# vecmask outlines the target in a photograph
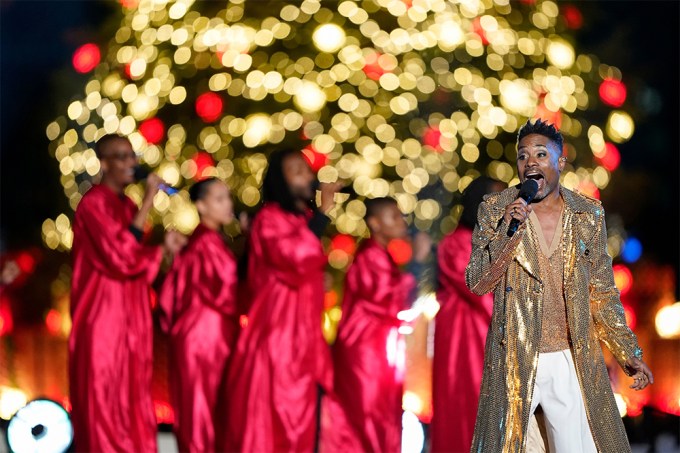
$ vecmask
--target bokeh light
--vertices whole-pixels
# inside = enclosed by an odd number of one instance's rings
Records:
[[[634,130],[633,119],[621,106],[621,71],[575,49],[568,30],[580,27],[583,17],[575,6],[533,1],[500,4],[371,0],[333,4],[309,0],[302,2],[246,2],[231,0],[205,8],[194,2],[152,3],[124,0],[121,4],[122,20],[114,37],[101,47],[101,60],[82,91],[46,129],[51,153],[58,162],[63,190],[74,209],[101,169],[92,149],[97,139],[108,132],[128,136],[143,162],[180,190],[178,196],[159,195],[154,201],[153,223],[189,230],[198,220],[185,191],[194,180],[209,176],[219,177],[232,187],[237,209],[257,207],[268,153],[278,147],[300,148],[322,182],[344,181],[355,190],[357,197],[342,196],[331,215],[335,232],[357,238],[367,236],[363,199],[381,196],[393,196],[413,227],[439,235],[455,227],[454,201],[472,180],[483,173],[512,184],[516,182],[514,141],[517,130],[529,118],[543,118],[562,128],[569,165],[562,179],[565,186],[597,198],[606,189],[621,159],[614,145],[629,140]],[[68,250],[72,242],[71,224],[47,218],[42,227],[43,243],[52,250]],[[337,249],[329,257],[332,268],[345,269],[352,257]],[[139,185],[127,189],[128,196],[139,202],[143,193]]]
[[[72,63],[75,70],[80,73],[87,73],[91,71],[100,63],[101,55],[99,48],[96,44],[90,43],[81,46],[73,53]]]

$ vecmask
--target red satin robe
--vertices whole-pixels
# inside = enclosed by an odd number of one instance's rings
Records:
[[[72,281],[71,304],[72,328],[69,344],[70,393],[75,440],[74,444],[77,451],[118,452],[122,451],[155,452],[157,429],[151,392],[153,333],[150,298],[150,285],[158,271],[162,256],[161,247],[140,244],[128,230],[137,209],[133,201],[122,195],[117,195],[105,185],[95,185],[84,195],[75,213],[72,255],[74,263]]]
[[[162,329],[170,334],[170,385],[175,417],[174,429],[180,452],[215,452],[215,420],[219,394],[228,358],[232,352],[238,329],[236,302],[236,289],[237,279],[235,259],[219,232],[211,230],[200,224],[195,230],[188,244],[176,258],[163,286],[160,297]]]
[[[415,286],[415,278],[410,274],[402,273],[387,251],[371,238],[362,243],[346,276],[343,300],[343,315],[338,328],[338,336],[333,348],[335,399],[344,413],[338,414],[337,405],[332,401],[325,405],[330,411],[331,424],[324,430],[323,451],[360,452],[399,452],[401,448],[401,430],[403,383],[403,361],[400,365],[399,336],[397,330],[400,322],[397,318],[398,312],[406,308],[410,293]]]
[[[247,326],[241,331],[228,373],[226,412],[228,418],[223,441],[218,447],[231,452],[313,452],[315,445],[317,421],[318,386],[331,387],[331,366],[329,349],[323,337],[321,328],[324,292],[324,271],[326,260],[320,241],[307,226],[308,217],[287,212],[275,203],[267,203],[256,216],[250,231],[248,265],[248,290],[250,297]]]
[[[473,436],[483,369],[485,339],[491,319],[493,295],[475,296],[465,286],[465,271],[472,249],[472,230],[461,224],[455,231],[444,238],[438,247],[439,287],[437,298],[441,306],[435,320],[433,371],[433,418],[431,424],[431,444],[433,452],[469,452]]]

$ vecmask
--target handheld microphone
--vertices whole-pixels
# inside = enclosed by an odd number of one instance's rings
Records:
[[[538,190],[538,184],[535,180],[531,179],[527,179],[522,183],[519,194],[518,198],[522,198],[527,204],[531,202],[536,195]],[[510,223],[507,233],[507,237],[512,237],[516,232],[519,227],[520,223],[518,219],[513,218]]]
[[[134,169],[134,179],[138,182],[146,179],[150,173],[148,169],[137,164]],[[159,185],[159,189],[169,195],[173,195],[178,193],[178,189],[172,187],[163,183]]]
[[[336,193],[348,194],[351,198],[357,195],[356,192],[351,184],[348,185],[343,187]],[[314,180],[312,183],[312,190],[317,191],[315,190],[320,190],[320,184],[321,184],[318,180]]]

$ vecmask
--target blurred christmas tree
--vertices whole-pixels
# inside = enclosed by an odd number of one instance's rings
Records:
[[[260,200],[259,188],[266,165],[266,153],[276,147],[289,146],[302,148],[322,181],[349,180],[360,197],[343,203],[333,214],[336,231],[353,237],[365,234],[363,197],[394,196],[415,227],[438,234],[454,229],[459,209],[456,196],[477,176],[484,173],[512,184],[517,182],[514,162],[516,130],[529,118],[541,117],[558,125],[564,134],[569,165],[563,175],[563,185],[596,196],[620,161],[615,144],[628,140],[634,129],[632,117],[620,108],[627,98],[620,71],[574,51],[570,29],[579,28],[583,17],[574,5],[559,6],[553,1],[464,0],[264,1],[120,0],[123,18],[114,38],[100,51],[96,44],[84,45],[73,57],[76,71],[92,74],[82,97],[72,101],[66,113],[47,126],[51,153],[58,159],[65,193],[74,208],[100,170],[92,145],[105,132],[128,135],[142,162],[156,169],[165,180],[182,189],[195,180],[214,174],[228,182],[240,207],[254,207]],[[189,232],[198,221],[185,190],[174,196],[156,195],[154,217],[165,225]],[[51,248],[70,249],[72,235],[67,214],[43,224],[44,243]],[[339,239],[330,264],[342,269],[354,243]],[[141,185],[127,190],[133,199],[141,199]]]

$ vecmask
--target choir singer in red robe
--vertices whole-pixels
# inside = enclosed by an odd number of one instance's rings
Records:
[[[346,275],[342,307],[343,313],[338,329],[338,336],[333,348],[335,396],[323,407],[328,407],[332,421],[324,430],[322,445],[323,452],[381,452],[392,453],[401,451],[401,431],[403,383],[403,363],[400,364],[398,347],[400,322],[397,317],[399,312],[407,308],[416,288],[416,280],[411,273],[402,272],[392,258],[387,248],[391,240],[406,237],[407,225],[396,201],[390,198],[367,199],[365,218],[370,231],[370,238],[363,241]],[[429,255],[431,244],[428,236],[426,241],[414,241],[414,259],[422,264]]]
[[[101,164],[102,176],[101,183],[93,186],[83,197],[76,210],[74,223],[72,292],[71,297],[72,330],[69,340],[70,391],[75,451],[94,452],[118,452],[123,451],[156,452],[156,423],[151,393],[153,331],[149,293],[151,283],[157,274],[164,250],[175,254],[185,242],[184,237],[175,232],[167,232],[163,246],[149,246],[142,243],[142,229],[162,180],[156,174],[149,175],[140,210],[124,193],[125,187],[134,182],[134,169],[137,164],[136,156],[128,139],[117,135],[106,135],[96,143],[96,152]]]
[[[170,384],[175,417],[174,431],[178,440],[179,452],[215,452],[215,419],[218,395],[228,359],[233,349],[238,327],[236,300],[237,273],[235,259],[220,231],[222,226],[233,221],[233,204],[228,187],[220,179],[210,178],[196,183],[189,190],[191,200],[195,203],[201,221],[190,238],[188,244],[176,258],[161,290],[160,305],[162,310],[161,323],[163,330],[170,334]]]
[[[435,322],[433,369],[433,417],[431,425],[431,452],[469,452],[473,436],[483,369],[484,345],[491,317],[493,301],[492,294],[477,296],[471,293],[465,285],[465,271],[472,249],[472,232],[476,222],[477,210],[485,194],[504,190],[505,184],[483,176],[470,183],[463,196],[463,212],[457,228],[443,239],[438,248],[438,287],[437,296],[440,306]]]
[[[223,450],[231,452],[312,452],[315,448],[318,413],[319,387],[329,388],[331,384],[330,352],[322,334],[321,326],[324,294],[324,270],[327,261],[319,238],[329,221],[325,214],[334,206],[333,195],[341,188],[340,184],[321,184],[321,206],[317,210],[313,202],[315,177],[300,151],[288,149],[272,153],[263,185],[264,206],[256,215],[250,228],[247,283],[249,295],[248,324],[241,332],[229,369],[227,385],[227,425],[224,431]]]

